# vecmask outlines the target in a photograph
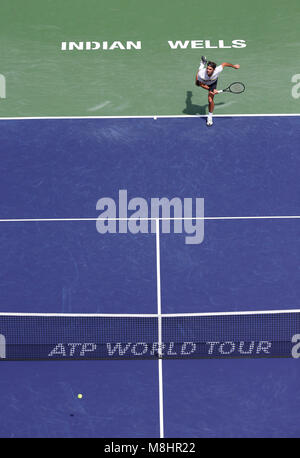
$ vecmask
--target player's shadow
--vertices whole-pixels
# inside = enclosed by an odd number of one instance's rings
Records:
[[[184,110],[183,111],[184,114],[193,115],[205,115],[208,111],[208,104],[202,105],[197,105],[192,103],[192,98],[193,94],[192,91],[187,91],[186,101],[186,106]],[[222,102],[218,103],[215,103],[215,106],[219,106],[225,104]]]

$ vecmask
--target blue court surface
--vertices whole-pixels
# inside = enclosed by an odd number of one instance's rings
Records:
[[[161,310],[162,314],[299,310],[300,284],[299,279],[300,225],[299,142],[299,116],[255,117],[215,117],[214,129],[207,129],[203,117],[167,118],[49,119],[0,120],[0,215],[0,287],[1,295],[0,312],[17,313],[94,314],[157,314],[157,241],[155,232],[101,234],[96,230],[97,201],[105,196],[118,202],[119,190],[127,190],[128,200],[138,197],[150,202],[150,198],[204,198],[204,240],[198,244],[187,244],[183,233],[160,233],[160,266]],[[299,391],[300,361],[292,358],[234,359],[171,359],[162,361],[163,399],[159,397],[159,364],[157,360],[35,361],[1,361],[0,394],[0,437],[103,437],[156,438],[163,434],[168,437],[300,437],[300,396]]]

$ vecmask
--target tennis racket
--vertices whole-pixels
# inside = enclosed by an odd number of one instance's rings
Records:
[[[227,92],[229,92],[237,94],[241,93],[245,91],[245,86],[243,83],[239,82],[233,82],[235,83],[231,83],[227,88],[222,90],[218,90],[218,93]]]

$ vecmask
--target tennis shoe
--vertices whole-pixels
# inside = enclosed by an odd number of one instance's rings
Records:
[[[213,125],[213,121],[212,117],[208,116],[210,117],[207,117],[207,123],[206,121],[207,126],[212,126]]]

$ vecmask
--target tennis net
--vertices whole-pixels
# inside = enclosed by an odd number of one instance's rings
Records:
[[[177,314],[122,315],[110,314],[44,314],[0,313],[0,360],[73,360],[102,359],[211,358],[250,358],[297,357],[299,350],[297,344],[300,340],[300,310],[285,310],[283,311],[268,311],[246,312]]]

